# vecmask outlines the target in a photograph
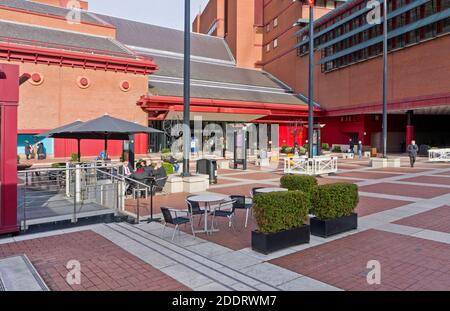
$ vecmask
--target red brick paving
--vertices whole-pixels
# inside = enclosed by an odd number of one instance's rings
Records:
[[[369,172],[366,171],[362,172],[352,172],[340,173],[336,175],[339,176],[354,178],[373,179],[380,179],[392,177],[398,177],[398,174],[379,173],[373,172]]]
[[[263,172],[259,173],[253,173],[249,172],[249,173],[237,175],[230,176],[230,177],[243,179],[252,180],[261,180],[276,179],[280,179],[283,175],[283,173],[267,173]]]
[[[317,178],[318,184],[320,185],[336,183],[357,183],[361,181],[361,180],[342,179],[337,178],[333,178],[319,177],[321,178]]]
[[[59,291],[84,290],[92,291],[107,290],[160,291],[185,291],[190,289],[122,249],[103,237],[91,231],[82,231],[74,233],[35,239],[0,245],[0,258],[22,254],[26,254],[51,290]],[[81,285],[69,285],[66,281],[68,270],[65,265],[72,259],[78,260],[81,265]]]
[[[226,179],[218,177],[217,184],[212,185],[210,186],[223,185],[235,183],[238,181]],[[235,176],[231,176],[229,177],[233,177]],[[226,176],[225,174],[224,176]]]
[[[444,206],[439,208],[438,208],[425,212],[408,217],[407,217],[395,222],[397,224],[425,229],[447,233],[450,233],[450,206]]]
[[[155,215],[161,213],[160,207],[168,207],[178,209],[187,209],[186,201],[185,200],[189,193],[174,193],[176,194],[164,195],[160,195],[154,196],[153,201],[153,211]],[[150,214],[150,197],[146,199],[144,198],[140,199],[140,214],[141,216]],[[137,207],[137,200],[127,199],[125,203],[125,209],[130,212],[136,213]]]
[[[393,200],[380,198],[360,196],[359,204],[358,205],[356,211],[359,217],[361,217],[376,213],[395,208],[412,203],[410,202],[397,200]]]
[[[429,171],[431,169],[418,168],[402,167],[400,168],[385,168],[375,169],[371,170],[371,172],[375,172],[380,171],[388,172],[407,173],[420,173]]]
[[[377,184],[359,187],[360,191],[367,192],[379,193],[383,194],[396,195],[407,196],[421,198],[431,198],[449,193],[450,193],[450,189],[446,188],[407,185],[388,183],[380,183],[382,184]]]
[[[450,185],[450,178],[445,177],[431,176],[421,176],[419,177],[415,177],[406,179],[402,179],[402,181],[411,182],[424,183],[431,184]]]
[[[341,239],[273,260],[271,263],[346,290],[450,290],[450,245],[408,236],[375,230],[368,230]],[[369,260],[378,260],[381,265],[381,285],[369,285],[366,280],[369,271],[366,267]]]
[[[227,187],[210,189],[210,192],[221,193],[221,194],[232,195],[241,195],[250,196],[250,190],[255,187],[276,187],[275,185],[271,184],[256,183],[252,183],[252,184],[241,185],[235,186],[229,186]]]
[[[245,228],[245,210],[236,210],[235,228],[228,228],[228,219],[224,218],[217,218],[218,227],[220,231],[211,235],[201,234],[196,235],[201,238],[234,250],[238,250],[250,247],[251,245],[251,231],[256,229],[257,227],[256,223],[251,215],[249,217],[248,227]],[[203,229],[204,225],[203,218],[199,226],[198,224],[199,216],[195,216],[194,227],[196,229]],[[189,234],[192,234],[191,227],[183,227],[180,229]],[[211,216],[208,217],[208,225],[210,225],[212,220]]]

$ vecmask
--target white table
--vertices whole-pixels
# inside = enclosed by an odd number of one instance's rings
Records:
[[[285,192],[289,190],[285,188],[278,188],[272,187],[274,188],[263,188],[255,190],[255,192],[259,193],[263,193],[280,192]]]
[[[227,196],[212,195],[208,194],[206,195],[196,195],[188,198],[189,201],[200,203],[204,203],[205,205],[204,226],[204,230],[196,231],[196,232],[209,234],[210,233],[220,231],[216,229],[214,230],[209,230],[208,227],[208,214],[211,210],[211,204],[214,203],[221,203],[226,200]]]

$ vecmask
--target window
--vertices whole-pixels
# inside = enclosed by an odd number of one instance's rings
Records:
[[[267,44],[266,47],[266,52],[270,52],[270,44]]]
[[[274,48],[277,48],[278,46],[278,39],[274,39],[273,44]]]
[[[270,23],[266,25],[266,32],[269,33],[271,29],[270,28]]]
[[[278,26],[278,18],[276,18],[273,20],[274,28]]]

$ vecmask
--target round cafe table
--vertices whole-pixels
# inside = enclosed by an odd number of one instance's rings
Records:
[[[214,203],[216,204],[221,203],[226,200],[227,196],[214,195],[210,194],[207,194],[203,195],[196,195],[188,198],[189,201],[200,203],[204,203],[205,207],[204,224],[204,230],[200,230],[195,232],[198,233],[202,233],[211,234],[209,233],[220,231],[217,229],[213,229],[215,230],[208,229],[208,212],[211,212],[211,204]]]
[[[273,187],[271,188],[262,188],[255,190],[255,192],[259,193],[263,193],[280,192],[285,192],[289,190],[285,188],[279,188]]]

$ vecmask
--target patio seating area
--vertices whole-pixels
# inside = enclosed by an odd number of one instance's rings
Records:
[[[358,228],[329,238],[311,236],[310,242],[271,253],[267,255],[252,250],[252,231],[258,229],[252,206],[252,198],[259,193],[287,190],[280,188],[280,178],[284,176],[284,164],[281,160],[279,167],[270,169],[250,164],[247,170],[218,169],[218,181],[205,192],[193,193],[156,194],[153,198],[153,212],[155,218],[161,217],[161,223],[146,221],[150,214],[150,197],[135,199],[131,196],[125,200],[125,210],[131,215],[136,213],[139,205],[141,223],[133,225],[125,223],[100,224],[0,241],[0,257],[15,255],[10,250],[24,238],[29,246],[35,242],[37,250],[49,243],[56,246],[54,251],[60,251],[63,244],[58,241],[69,239],[74,246],[79,236],[90,235],[90,247],[77,255],[85,264],[98,255],[93,249],[107,242],[109,248],[128,254],[130,260],[136,260],[151,273],[159,273],[166,278],[163,284],[175,288],[202,290],[412,290],[449,289],[450,249],[450,166],[445,163],[431,163],[425,158],[419,158],[415,168],[409,168],[409,158],[400,156],[401,168],[372,168],[368,159],[340,159],[338,173],[317,179],[319,185],[342,183],[356,184],[359,188],[359,202],[355,211],[358,215]],[[50,289],[78,290],[106,287],[107,274],[89,274],[82,286],[66,286],[60,276],[39,263],[43,255],[37,251],[28,256]],[[384,272],[381,285],[370,285],[366,282],[367,264],[368,260],[380,260]],[[132,284],[117,276],[114,282],[133,289]],[[56,258],[55,265],[65,265],[64,259]]]

